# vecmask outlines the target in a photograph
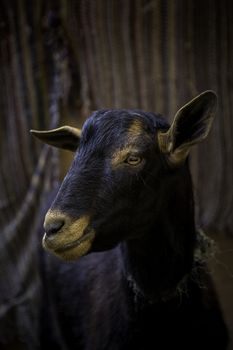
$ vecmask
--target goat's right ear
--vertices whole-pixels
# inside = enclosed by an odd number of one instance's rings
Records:
[[[211,128],[217,104],[217,96],[213,91],[207,90],[197,96],[178,110],[170,127],[166,132],[162,131],[158,133],[158,141],[160,149],[166,156],[168,163],[174,166],[178,166],[184,162],[187,157],[192,146],[200,142],[206,138]]]
[[[80,129],[69,126],[64,126],[62,127],[46,131],[44,131],[30,130],[33,136],[37,137],[39,140],[43,141],[43,142],[55,147],[69,150],[74,152],[78,148],[80,140],[81,135],[81,131]]]

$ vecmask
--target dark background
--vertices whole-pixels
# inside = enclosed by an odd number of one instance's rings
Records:
[[[5,349],[37,348],[38,308],[40,297],[39,253],[42,249],[37,235],[42,233],[43,213],[48,197],[65,173],[71,158],[70,153],[62,152],[60,160],[58,152],[36,142],[29,134],[30,129],[47,129],[67,123],[79,127],[92,110],[103,108],[139,108],[160,113],[171,121],[177,109],[194,96],[206,89],[213,89],[219,96],[219,105],[212,131],[207,141],[193,150],[191,157],[191,162],[196,202],[197,222],[217,243],[217,252],[210,262],[211,272],[216,282],[216,286],[229,328],[233,334],[233,134],[232,104],[233,100],[233,2],[225,0],[153,0],[92,0],[26,1],[1,0],[0,5],[0,235],[0,343],[6,341]]]

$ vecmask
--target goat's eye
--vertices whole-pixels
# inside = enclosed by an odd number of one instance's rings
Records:
[[[129,155],[126,159],[125,162],[130,165],[135,166],[141,163],[142,159],[140,156],[133,155]]]

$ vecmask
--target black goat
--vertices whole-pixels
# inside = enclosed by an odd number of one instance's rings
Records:
[[[161,116],[137,110],[101,110],[92,114],[85,123],[82,131],[68,126],[49,131],[31,131],[35,136],[51,145],[76,151],[75,158],[45,219],[43,245],[45,249],[65,260],[74,260],[86,255],[76,263],[65,264],[51,256],[46,271],[48,293],[45,297],[45,309],[51,315],[48,323],[44,319],[43,344],[58,344],[56,348],[105,350],[124,349],[226,349],[227,333],[213,286],[204,261],[208,239],[196,230],[194,219],[194,206],[192,184],[187,158],[191,146],[206,138],[210,129],[216,104],[216,95],[211,91],[206,91],[181,108],[177,113],[170,127]]]

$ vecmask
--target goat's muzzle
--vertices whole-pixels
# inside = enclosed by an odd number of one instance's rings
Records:
[[[95,233],[94,229],[90,225],[90,218],[87,214],[77,219],[72,218],[68,215],[56,210],[49,210],[46,215],[44,225],[45,233],[43,239],[43,247],[47,250],[51,252],[62,259],[67,260],[74,260],[86,254],[90,251],[93,241],[95,237]]]

